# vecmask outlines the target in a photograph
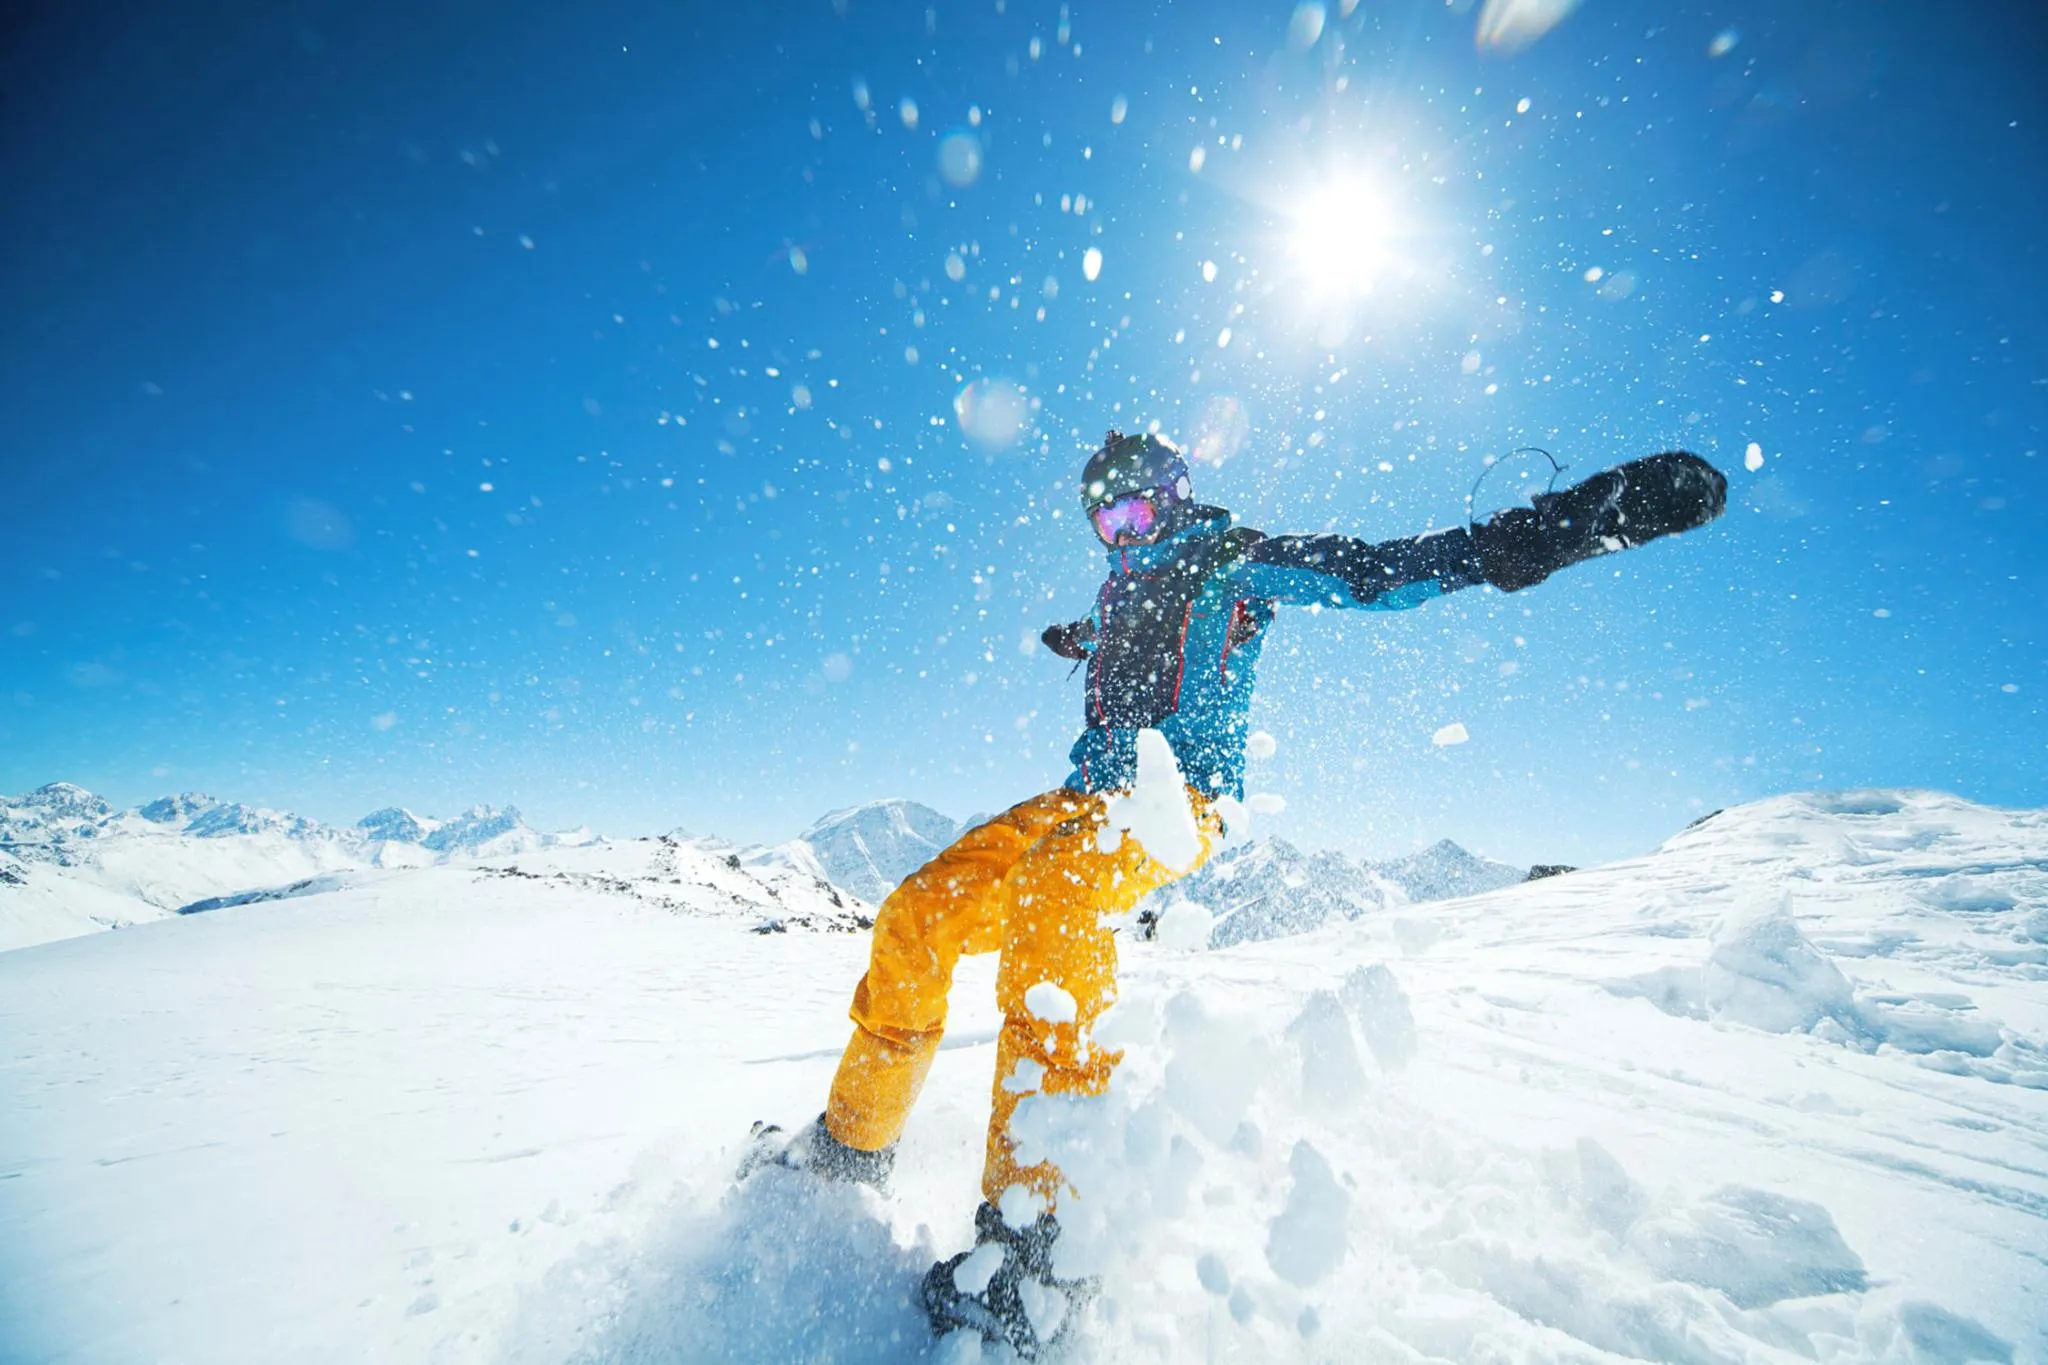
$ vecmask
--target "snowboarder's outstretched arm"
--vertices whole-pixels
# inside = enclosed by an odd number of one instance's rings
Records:
[[[1255,594],[1278,603],[1387,610],[1413,607],[1445,593],[1484,582],[1510,593],[1531,586],[1571,564],[1706,524],[1725,509],[1726,477],[1689,452],[1670,452],[1633,461],[1598,474],[1560,493],[1538,495],[1534,506],[1504,510],[1485,523],[1374,544],[1337,535],[1263,537],[1246,548],[1238,573]]]
[[[1334,534],[1273,536],[1259,539],[1246,549],[1234,578],[1257,597],[1280,604],[1392,610],[1416,606],[1439,595],[1484,581],[1479,559],[1470,534],[1462,527],[1377,544]]]

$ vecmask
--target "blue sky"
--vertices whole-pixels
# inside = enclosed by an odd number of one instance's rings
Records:
[[[1814,785],[1923,784],[2002,804],[2048,804],[2042,587],[2048,354],[2039,317],[2048,105],[2033,70],[2044,36],[2025,6],[1813,5],[1587,4],[1519,55],[1476,51],[1474,5],[1436,2],[1294,5],[829,5],[220,5],[200,17],[86,5],[27,12],[0,57],[10,192],[0,204],[0,467],[0,791],[71,779],[125,803],[190,788],[342,821],[391,802],[444,813],[476,801],[516,802],[535,823],[783,838],[829,807],[900,793],[964,816],[1057,784],[1081,709],[1077,681],[1028,638],[1084,610],[1101,566],[1073,505],[1073,475],[1105,426],[1152,424],[1203,449],[1197,491],[1269,532],[1338,529],[1377,540],[1458,521],[1485,457],[1540,444],[1579,474],[1660,448],[1694,448],[1731,472],[1731,513],[1715,527],[1506,596],[1475,590],[1408,614],[1286,615],[1265,654],[1256,721],[1280,742],[1250,780],[1289,804],[1262,826],[1310,845],[1395,853],[1444,835],[1507,859],[1585,861],[1638,851],[1712,807]],[[1488,482],[1482,503],[1511,497],[1526,458]]]

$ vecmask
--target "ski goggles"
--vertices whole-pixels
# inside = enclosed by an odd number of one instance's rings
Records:
[[[1128,536],[1139,542],[1147,541],[1158,529],[1164,517],[1152,491],[1140,491],[1122,495],[1091,510],[1090,518],[1098,537],[1107,545],[1115,546],[1123,536]]]

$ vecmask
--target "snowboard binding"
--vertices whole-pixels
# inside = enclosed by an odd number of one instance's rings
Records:
[[[934,1264],[923,1282],[922,1299],[936,1338],[964,1328],[976,1332],[986,1341],[1005,1341],[1021,1360],[1035,1360],[1062,1340],[1100,1288],[1095,1278],[1060,1279],[1052,1271],[1052,1249],[1060,1231],[1052,1214],[1043,1214],[1023,1230],[1010,1227],[996,1207],[983,1202],[975,1213],[977,1244],[973,1249]]]

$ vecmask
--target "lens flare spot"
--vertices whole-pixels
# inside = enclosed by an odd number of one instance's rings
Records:
[[[1483,53],[1508,56],[1524,51],[1559,25],[1578,7],[1579,0],[1487,0],[1480,14],[1475,34],[1476,47]]]
[[[1083,258],[1083,276],[1086,281],[1093,282],[1097,280],[1101,271],[1103,260],[1102,252],[1098,248],[1090,247],[1085,252]]]
[[[973,444],[992,450],[1014,445],[1029,423],[1030,404],[1023,388],[1008,380],[984,377],[971,381],[957,394],[953,404],[956,420],[964,436]]]
[[[964,130],[957,130],[946,135],[940,140],[937,150],[937,166],[942,179],[956,188],[964,188],[976,182],[983,168],[983,149],[977,134]]]
[[[1193,433],[1189,454],[1196,462],[1214,466],[1222,465],[1242,448],[1248,439],[1250,427],[1249,417],[1244,404],[1232,395],[1214,395],[1204,403]]]
[[[292,501],[287,508],[286,524],[288,532],[294,540],[316,550],[337,551],[349,548],[354,540],[352,524],[347,516],[331,504],[315,499],[303,498]]]
[[[1325,25],[1327,13],[1324,5],[1316,0],[1306,0],[1295,8],[1289,22],[1287,33],[1287,44],[1293,51],[1304,52],[1314,46],[1321,36]]]
[[[1628,298],[1635,292],[1637,285],[1637,278],[1633,272],[1622,270],[1603,278],[1597,289],[1598,297],[1608,301],[1617,301]]]

